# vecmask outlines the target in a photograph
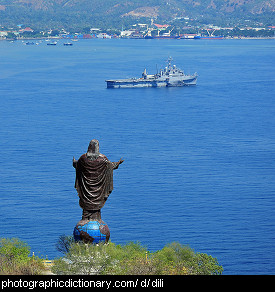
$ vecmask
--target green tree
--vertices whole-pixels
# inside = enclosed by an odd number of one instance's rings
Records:
[[[16,37],[16,35],[14,33],[10,32],[8,32],[6,38],[9,39],[15,39]]]
[[[57,29],[53,30],[52,31],[50,34],[50,36],[58,36],[59,34],[59,30],[55,30]]]
[[[203,253],[196,253],[189,247],[181,244],[177,242],[172,243],[167,245],[161,250],[155,253],[154,257],[159,260],[166,265],[170,266],[179,271],[182,270],[186,270],[187,274],[204,275],[211,275],[222,274],[223,268],[219,265],[217,260],[211,256]]]
[[[37,257],[29,257],[30,251],[30,247],[25,242],[20,240],[17,238],[0,238],[0,274],[9,275],[34,275],[43,273],[45,269],[42,260]]]
[[[30,253],[30,248],[26,243],[22,241],[17,238],[10,238],[12,239],[6,238],[1,238],[0,241],[0,254],[10,260],[14,260],[21,263],[27,261],[29,253]]]

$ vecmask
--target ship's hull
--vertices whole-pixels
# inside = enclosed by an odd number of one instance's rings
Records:
[[[219,40],[225,38],[222,36],[195,36],[194,39],[199,39],[214,40]]]
[[[159,36],[145,36],[144,39],[178,39],[181,37],[177,36],[165,36],[161,35]]]
[[[198,76],[191,76],[190,78],[180,79],[160,80],[132,79],[112,80],[106,80],[107,84],[107,88],[141,88],[156,87],[154,88],[163,87],[180,87],[185,86],[196,85],[197,77]]]

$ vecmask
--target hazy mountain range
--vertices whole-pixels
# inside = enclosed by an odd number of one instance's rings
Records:
[[[206,21],[231,22],[238,21],[242,19],[250,19],[271,23],[274,18],[275,4],[275,0],[0,0],[0,25],[11,25],[24,24],[36,26],[78,26],[111,26],[115,27],[120,25],[144,21],[148,21],[152,18],[160,22],[167,22],[187,17]]]

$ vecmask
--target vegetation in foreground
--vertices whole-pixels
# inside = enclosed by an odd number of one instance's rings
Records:
[[[0,238],[0,275],[39,275],[45,273],[45,267],[43,263],[43,259],[38,258],[40,257],[32,256],[30,258],[30,247],[24,242],[16,238],[10,238],[12,239],[4,238]]]
[[[102,244],[96,245],[79,242],[74,242],[73,237],[61,236],[57,245],[57,249],[62,252],[64,256],[54,260],[54,264],[51,269],[51,272],[57,275],[160,275],[222,275],[223,269],[216,259],[209,255],[202,253],[197,253],[187,246],[174,242],[167,245],[161,250],[154,252],[147,251],[147,248],[138,243],[131,242],[125,245],[117,245],[111,242],[106,245]],[[0,238],[0,275],[35,275],[48,274],[49,272],[42,259],[36,256],[30,256],[30,247],[24,242],[16,238]]]
[[[218,275],[222,274],[223,268],[218,263],[217,259],[209,255],[202,253],[196,253],[189,247],[176,242],[171,243],[167,245],[162,249],[156,252],[150,252],[143,246],[139,243],[135,243],[131,242],[123,246],[115,244],[111,242],[107,245],[101,244],[97,245],[89,244],[85,244],[81,242],[74,242],[72,238],[63,236],[59,239],[58,249],[64,253],[64,257],[55,260],[55,264],[52,270],[55,274],[66,274],[71,275],[75,274],[94,275]]]

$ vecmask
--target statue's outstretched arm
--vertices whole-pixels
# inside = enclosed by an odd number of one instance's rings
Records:
[[[125,162],[124,161],[121,157],[120,160],[117,162],[112,162],[113,168],[113,169],[117,169],[121,163]]]

